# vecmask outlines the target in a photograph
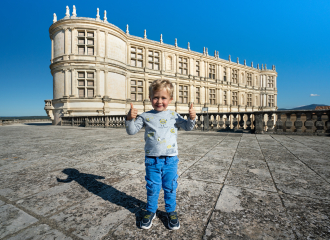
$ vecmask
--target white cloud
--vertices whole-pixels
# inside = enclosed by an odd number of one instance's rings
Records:
[[[316,94],[310,94],[311,97],[321,96],[320,95]]]

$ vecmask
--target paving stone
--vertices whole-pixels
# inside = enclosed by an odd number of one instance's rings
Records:
[[[330,239],[330,201],[328,200],[305,197],[294,196],[286,194],[280,195],[283,201],[288,213],[292,219],[292,222],[294,230],[297,235],[298,239]]]
[[[10,204],[7,204],[0,207],[0,238],[2,238],[10,234],[12,234],[34,223],[38,221],[37,219],[33,217],[21,210]]]
[[[254,189],[264,190],[271,191],[276,191],[273,181],[267,166],[266,162],[259,160],[247,160],[237,159],[235,157],[226,179],[225,184],[244,187]]]
[[[295,239],[295,236],[289,224],[289,220],[286,215],[285,210],[282,205],[279,196],[275,193],[257,190],[253,190],[230,186],[225,185],[222,190],[214,212],[206,229],[203,239]]]
[[[55,213],[81,201],[91,196],[92,193],[79,184],[75,182],[69,183],[63,183],[60,185],[41,192],[37,194],[30,196],[18,201],[17,204],[26,208],[40,215],[46,216]]]
[[[182,177],[185,178],[197,180],[216,182],[220,183],[224,183],[225,177],[226,176],[230,166],[232,159],[223,159],[212,156],[206,156],[201,159],[198,162],[188,169]]]
[[[64,234],[57,230],[52,228],[45,224],[42,224],[37,226],[31,227],[23,231],[16,235],[9,238],[7,239],[10,240],[20,240],[24,239],[35,240],[57,239],[64,240],[72,240],[72,238],[68,237]]]

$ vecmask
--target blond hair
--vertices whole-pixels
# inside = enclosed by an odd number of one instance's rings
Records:
[[[169,94],[171,99],[173,98],[173,95],[174,89],[173,85],[170,80],[164,79],[160,79],[152,82],[149,87],[149,95],[152,99],[154,92],[155,92],[159,91],[163,89],[165,89],[168,93]]]

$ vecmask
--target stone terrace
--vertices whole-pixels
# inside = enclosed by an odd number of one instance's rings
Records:
[[[70,127],[57,127],[42,123],[28,123],[0,127],[0,239],[189,239],[330,239],[330,137],[265,135],[200,132],[180,132],[178,137],[179,151],[179,185],[177,199],[181,228],[177,231],[167,230],[164,214],[164,202],[161,193],[158,216],[150,230],[140,230],[137,226],[146,205],[146,195],[144,175],[143,131],[133,136],[127,135],[124,129],[98,129]]]

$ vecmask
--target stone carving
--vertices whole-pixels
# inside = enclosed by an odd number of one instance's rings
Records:
[[[148,38],[147,37],[146,32],[146,28],[144,31],[144,39]]]
[[[69,8],[70,7],[66,6],[66,14],[65,18],[69,18],[70,16]]]
[[[177,38],[175,38],[175,47],[177,47]]]
[[[206,48],[206,56],[208,56],[208,48]]]
[[[237,56],[237,64],[239,64],[239,58]]]
[[[244,60],[244,66],[246,66],[246,60]]]
[[[104,10],[104,19],[103,17],[104,22],[107,22],[107,12],[108,11]]]
[[[74,4],[73,7],[72,17],[76,17],[77,16],[76,12],[76,8]]]
[[[265,63],[265,68],[264,68],[266,71],[267,67]]]
[[[53,15],[53,23],[57,22],[57,17],[55,13]]]
[[[205,55],[206,54],[205,47],[203,47],[203,54]]]
[[[259,64],[257,64],[257,69],[259,69]]]
[[[97,9],[96,20],[100,20],[99,9],[98,7]]]
[[[160,43],[163,43],[162,33],[160,36]]]
[[[190,43],[188,41],[188,45],[187,48],[190,52]]]
[[[231,62],[231,55],[229,55],[228,61]]]
[[[217,53],[215,49],[214,53],[214,57],[217,57]]]
[[[126,34],[129,35],[129,25],[127,23],[126,30]]]
[[[253,62],[251,62],[251,67],[253,67]]]

